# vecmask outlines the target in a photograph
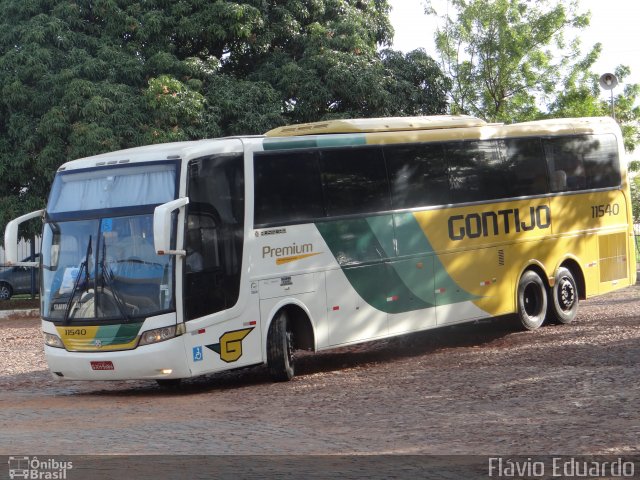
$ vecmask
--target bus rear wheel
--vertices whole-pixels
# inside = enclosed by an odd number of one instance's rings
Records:
[[[293,339],[291,330],[288,324],[288,317],[285,311],[280,311],[271,323],[267,340],[267,362],[269,373],[272,379],[279,382],[291,380],[295,374],[293,352]]]
[[[517,315],[521,326],[527,330],[533,330],[539,328],[544,322],[547,310],[547,295],[545,286],[539,275],[534,270],[526,270],[523,274],[519,281],[517,293]]]
[[[564,267],[558,269],[553,289],[552,287],[549,292],[550,296],[549,307],[549,318],[557,323],[566,324],[571,323],[575,318],[577,314],[579,299],[579,294],[577,284],[571,271]]]

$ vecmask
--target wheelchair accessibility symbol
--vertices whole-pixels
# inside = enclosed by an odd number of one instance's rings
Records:
[[[198,362],[203,360],[203,347],[201,346],[196,346],[198,347],[193,347],[193,360],[194,362]]]

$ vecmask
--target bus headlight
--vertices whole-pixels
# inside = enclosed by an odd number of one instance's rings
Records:
[[[44,339],[45,345],[52,347],[59,348],[64,348],[64,345],[61,339],[57,335],[48,333],[44,333]]]
[[[184,323],[177,326],[164,327],[147,331],[142,333],[139,344],[140,346],[145,345],[156,343],[168,340],[180,335],[184,333]]]

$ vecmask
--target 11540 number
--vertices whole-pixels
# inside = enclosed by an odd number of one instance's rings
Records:
[[[591,206],[592,218],[598,218],[606,216],[618,215],[620,212],[620,208],[619,204],[615,203],[613,204],[609,204],[595,205]]]

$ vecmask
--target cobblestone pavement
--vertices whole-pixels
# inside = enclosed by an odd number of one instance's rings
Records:
[[[271,383],[264,366],[189,380],[181,391],[163,390],[153,382],[58,382],[48,375],[37,320],[32,318],[0,318],[0,454],[70,455],[117,454],[125,455],[206,454],[266,455],[453,454],[501,455],[588,454],[638,455],[640,448],[640,286],[636,286],[582,303],[577,321],[567,326],[547,326],[533,332],[518,332],[512,328],[513,319],[506,318],[422,333],[301,357],[298,377],[287,383]]]

